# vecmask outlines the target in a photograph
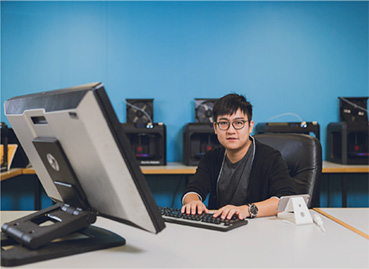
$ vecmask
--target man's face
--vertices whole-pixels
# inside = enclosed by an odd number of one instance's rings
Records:
[[[219,141],[227,150],[232,151],[236,151],[246,149],[250,144],[249,136],[252,132],[254,124],[253,120],[249,122],[247,115],[238,110],[232,115],[222,115],[217,117],[217,123],[214,123],[213,126],[216,134]],[[229,128],[226,130],[221,130],[227,127],[227,123],[229,123]],[[242,121],[245,121],[243,128],[239,129],[242,125]],[[219,126],[218,122],[222,122],[219,124],[224,127]]]

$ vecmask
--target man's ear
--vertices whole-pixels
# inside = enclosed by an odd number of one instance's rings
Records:
[[[213,128],[216,135],[217,133],[217,127],[215,122],[213,122]]]
[[[251,136],[252,131],[253,133],[254,121],[252,120],[250,121],[249,122],[249,133]]]

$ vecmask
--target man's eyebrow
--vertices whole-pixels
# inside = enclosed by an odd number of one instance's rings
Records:
[[[230,119],[226,118],[222,117],[224,118],[219,118],[219,120],[223,120],[230,121],[228,120]]]
[[[245,118],[243,117],[237,117],[232,120],[245,120]],[[224,117],[218,119],[220,120],[224,120],[229,121],[229,119]]]

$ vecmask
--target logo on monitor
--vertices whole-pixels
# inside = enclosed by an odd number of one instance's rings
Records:
[[[47,155],[47,159],[50,165],[55,171],[59,171],[60,170],[59,165],[57,161],[54,156],[52,156],[49,152]]]

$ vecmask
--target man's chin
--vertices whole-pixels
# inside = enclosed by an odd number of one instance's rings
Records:
[[[224,147],[228,150],[235,151],[241,148],[240,147],[238,144],[234,143],[227,143]]]

